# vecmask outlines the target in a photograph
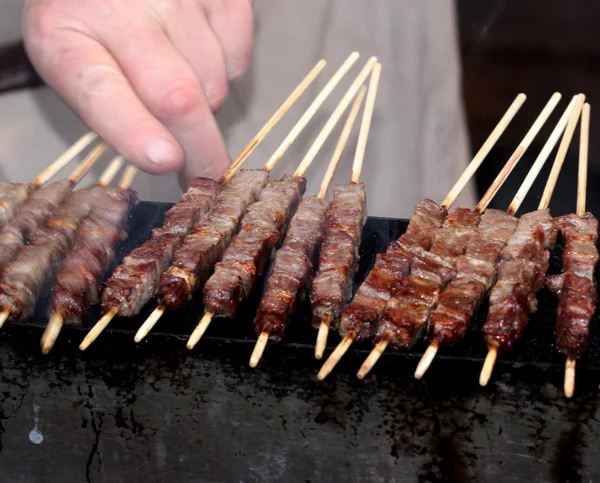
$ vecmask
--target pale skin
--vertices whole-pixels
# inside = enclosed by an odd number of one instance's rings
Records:
[[[243,74],[250,63],[253,33],[252,0],[27,0],[23,28],[26,48],[33,64],[44,79],[70,106],[86,124],[135,165],[152,174],[179,172],[183,183],[195,176],[207,176],[216,179],[224,172],[231,161],[213,114],[221,107],[227,96],[229,83]]]

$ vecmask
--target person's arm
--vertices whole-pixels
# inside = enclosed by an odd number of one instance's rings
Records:
[[[26,5],[23,28],[26,48],[33,64],[41,76],[65,100],[84,122],[131,162],[147,172],[158,174],[182,170],[185,178],[201,175],[216,178],[225,170],[230,161],[222,136],[212,113],[221,107],[228,93],[228,82],[244,73],[251,57],[252,35],[252,0],[29,0]]]

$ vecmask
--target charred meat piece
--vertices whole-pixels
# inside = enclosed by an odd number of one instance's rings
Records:
[[[436,235],[441,229],[447,217],[447,211],[428,198],[416,204],[415,213],[409,223],[406,232],[388,246],[386,252],[377,256],[375,265],[359,288],[354,298],[344,310],[339,329],[342,337],[351,332],[355,334],[358,342],[371,336],[372,331],[384,310],[390,297],[399,290],[404,280],[409,274],[412,261],[415,256],[425,257],[426,252],[430,249]]]
[[[517,226],[501,253],[500,260],[497,264],[497,281],[490,293],[490,306],[486,322],[482,328],[486,341],[490,345],[497,345],[500,350],[506,351],[511,349],[513,344],[520,339],[530,317],[537,309],[536,293],[542,288],[550,257],[549,248],[555,243],[557,232],[548,210],[544,209],[525,214],[518,221]]]
[[[224,252],[220,262],[216,264],[213,274],[204,285],[203,295],[205,310],[219,316],[234,318],[239,303],[248,297],[257,277],[261,275],[277,244],[285,234],[289,221],[299,204],[306,187],[305,178],[286,175],[279,181],[270,181],[261,193],[258,201],[249,207],[242,221],[239,231],[232,240],[230,245]]]
[[[145,304],[156,294],[160,275],[168,268],[175,250],[182,242],[185,236],[196,222],[212,207],[218,188],[218,183],[212,180],[203,178],[196,178],[191,183],[187,190],[181,198],[166,214],[161,228],[153,230],[150,239],[127,255],[105,283],[102,293],[102,310],[117,309],[119,315],[126,317],[132,317],[138,314]]]
[[[570,357],[577,358],[588,348],[590,321],[596,310],[597,296],[597,287],[594,275],[599,256],[597,247],[598,233],[598,220],[590,213],[586,213],[580,216],[575,214],[563,216],[555,220],[556,225],[562,234],[565,245],[563,251],[563,271],[561,275],[548,277],[547,283],[550,289],[557,293],[559,302],[556,324],[556,345],[559,351]]]

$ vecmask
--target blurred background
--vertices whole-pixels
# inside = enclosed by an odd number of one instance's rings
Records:
[[[590,0],[581,0],[568,5],[557,0],[529,0],[413,2],[407,0],[286,2],[256,2],[256,44],[254,61],[247,75],[233,86],[229,100],[217,116],[233,157],[238,153],[299,80],[321,56],[330,61],[325,74],[274,130],[248,164],[257,167],[268,157],[328,77],[354,48],[362,52],[361,64],[370,55],[377,55],[383,63],[383,76],[369,144],[365,181],[378,187],[369,191],[376,216],[410,217],[414,203],[425,196],[439,200],[519,92],[525,92],[529,98],[478,173],[470,192],[481,196],[554,91],[562,92],[563,99],[491,206],[504,209],[572,96],[583,91],[592,105],[589,184],[589,210],[600,212],[600,196],[595,188],[600,171],[600,141],[594,134],[597,123],[594,106],[600,87],[599,68],[596,64],[600,43],[600,5]],[[20,40],[20,18],[23,0],[0,0],[0,178],[12,181],[28,179],[84,132],[85,127],[50,89],[46,89],[29,64]],[[550,207],[557,214],[575,209],[578,131]],[[143,199],[175,201],[181,192],[174,177],[137,176],[134,187]],[[335,93],[281,164],[282,170],[291,170],[341,96],[346,82]],[[521,209],[534,209],[554,157],[554,152]],[[346,178],[348,169],[339,169],[335,182]],[[329,157],[333,139],[321,154]],[[472,202],[468,189],[462,204]],[[320,163],[315,178],[324,170],[325,163]],[[403,194],[388,198],[394,190]]]

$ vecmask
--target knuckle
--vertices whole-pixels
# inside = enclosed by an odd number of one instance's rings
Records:
[[[172,118],[189,115],[200,108],[200,99],[197,85],[193,82],[187,81],[183,82],[175,83],[167,88],[159,97],[156,107],[158,116],[165,118]]]
[[[44,1],[38,2],[28,2],[24,11],[23,20],[23,29],[26,42],[31,46],[40,47],[46,46],[49,40],[55,35],[60,19],[60,10],[55,6],[56,2]]]
[[[76,85],[76,99],[77,105],[84,111],[92,99],[99,98],[108,99],[113,94],[117,85],[123,81],[120,74],[114,67],[107,65],[96,64],[88,66],[79,74]]]
[[[213,112],[218,111],[222,107],[225,102],[229,92],[229,87],[226,81],[218,82],[211,85],[205,87],[205,94],[210,107]]]

